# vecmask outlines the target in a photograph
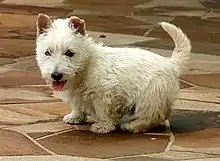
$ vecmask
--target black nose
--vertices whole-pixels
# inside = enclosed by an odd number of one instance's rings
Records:
[[[62,79],[63,75],[63,74],[56,72],[55,72],[51,74],[51,76],[54,80],[58,81]]]

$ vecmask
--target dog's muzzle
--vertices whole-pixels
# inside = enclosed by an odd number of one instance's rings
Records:
[[[63,74],[61,73],[55,72],[51,74],[51,78],[54,80],[52,84],[53,89],[56,91],[62,91],[63,90],[65,85],[67,81],[66,80],[62,80],[63,76]]]

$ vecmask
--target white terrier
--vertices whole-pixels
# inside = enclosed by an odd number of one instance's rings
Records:
[[[95,133],[108,133],[114,131],[118,125],[124,131],[136,133],[144,132],[158,125],[169,117],[172,104],[180,90],[179,85],[179,78],[189,59],[191,51],[191,46],[190,41],[182,31],[174,25],[165,22],[159,23],[163,28],[171,37],[174,41],[175,47],[171,58],[166,58],[152,52],[136,48],[116,48],[108,47],[95,43],[86,33],[85,21],[75,16],[65,19],[57,19],[53,21],[46,14],[39,14],[37,18],[37,30],[36,57],[42,76],[53,89],[57,96],[70,106],[71,112],[62,118],[65,123],[75,124],[79,124],[85,121],[88,115],[97,121],[91,125],[90,130]]]

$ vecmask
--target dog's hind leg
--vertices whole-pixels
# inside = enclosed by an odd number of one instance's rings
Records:
[[[152,120],[141,119],[137,119],[129,123],[125,123],[120,125],[121,129],[126,132],[138,133],[142,133],[147,131],[157,126],[158,124],[158,122],[162,122],[162,120],[160,121],[158,120],[154,122],[152,122]],[[148,119],[153,119],[151,118],[150,118]]]
[[[149,93],[145,92],[143,93],[141,98],[137,101],[136,109],[137,109],[134,114],[135,119],[129,122],[126,122],[120,125],[121,129],[124,131],[135,133],[139,133],[147,131],[157,126],[164,121],[169,118],[171,111],[172,100],[171,99],[170,101],[165,92],[161,92],[166,94],[160,94],[161,91],[158,88],[155,92]]]
[[[135,133],[140,133],[145,132],[157,126],[161,123],[169,118],[170,112],[170,107],[166,107],[167,110],[163,110],[163,112],[159,111],[153,111],[155,112],[151,114],[153,115],[146,115],[146,117],[142,118],[138,118],[130,122],[121,124],[120,126],[123,131]]]

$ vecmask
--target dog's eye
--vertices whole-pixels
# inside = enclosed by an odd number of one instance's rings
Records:
[[[69,57],[75,56],[74,55],[75,53],[69,50],[64,54]]]
[[[51,50],[47,50],[45,53],[46,56],[51,56],[52,52]]]

